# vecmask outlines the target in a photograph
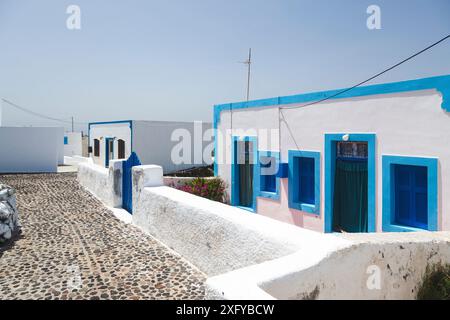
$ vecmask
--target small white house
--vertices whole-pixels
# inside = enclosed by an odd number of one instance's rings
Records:
[[[345,91],[337,90],[218,105],[214,108],[214,125],[216,141],[215,174],[228,182],[232,205],[282,221],[322,232],[358,232],[429,231],[450,230],[450,75],[430,78],[360,87]]]
[[[75,156],[82,156],[82,133],[80,132],[66,132],[64,136],[64,156],[72,157]]]
[[[211,158],[204,158],[203,153],[209,145],[212,152],[213,141],[211,123],[197,122],[142,121],[134,120],[126,120],[124,121],[98,122],[89,123],[89,155],[97,165],[109,167],[109,161],[115,159],[128,159],[132,152],[136,153],[142,164],[156,164],[162,166],[166,174],[174,171],[206,165]]]
[[[63,151],[64,128],[54,127],[4,127],[0,126],[0,173],[28,173],[57,172],[58,165],[63,163],[64,156]]]

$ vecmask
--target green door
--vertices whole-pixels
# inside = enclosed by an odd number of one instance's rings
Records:
[[[333,231],[338,232],[344,232],[355,233],[368,231],[368,164],[367,159],[361,160],[350,160],[336,159],[335,176],[333,214]]]

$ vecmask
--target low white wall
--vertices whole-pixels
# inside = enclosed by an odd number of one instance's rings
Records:
[[[347,242],[330,236],[299,228],[223,204],[199,197],[163,185],[162,168],[157,166],[139,166],[133,168],[133,223],[182,255],[209,276],[215,275],[284,256],[300,250],[307,250],[310,243],[315,243],[323,249],[337,248]],[[148,178],[151,174],[155,178]],[[153,179],[159,179],[156,183]]]
[[[179,253],[210,277],[207,281],[207,298],[214,299],[414,299],[428,266],[450,263],[450,233],[436,232],[407,233],[351,234],[338,235],[318,233],[273,220],[269,218],[192,195],[163,185],[162,168],[158,166],[139,166],[133,168],[133,223]]]
[[[389,235],[385,234],[350,235],[345,237],[350,241],[350,245],[331,252],[320,251],[307,255],[300,251],[285,257],[211,278],[207,280],[207,297],[211,299],[415,299],[424,275],[428,266],[450,263],[450,233],[394,233]]]
[[[72,157],[68,156],[64,156],[64,164],[67,165],[77,166],[81,163],[88,163],[93,164],[93,162],[92,158],[85,157],[79,156],[74,156]]]
[[[21,173],[44,172],[56,172],[58,164],[60,163],[60,148],[63,144],[63,128],[51,127],[0,127],[0,173]]]
[[[122,207],[122,160],[114,160],[110,162],[110,167],[106,168],[94,164],[90,162],[80,163],[78,165],[78,169],[77,178],[80,184],[110,207]]]

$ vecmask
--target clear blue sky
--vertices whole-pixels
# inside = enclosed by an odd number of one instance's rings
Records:
[[[346,87],[365,79],[450,33],[450,1],[446,0],[348,0],[344,1],[260,0],[169,0],[165,1],[135,0],[124,1],[90,0],[0,0],[0,96],[39,112],[60,118],[75,116],[78,121],[96,121],[126,119],[169,120],[200,120],[211,121],[213,104],[245,100],[246,67],[236,62],[245,60],[249,46],[253,48],[254,63],[251,95],[253,99]],[[374,81],[374,83],[404,80],[437,75],[450,74],[450,40],[440,46]],[[4,125],[42,125],[57,124],[27,115],[4,106]],[[81,7],[82,30],[72,31],[66,28],[66,7],[74,3]],[[381,6],[382,29],[370,31],[366,28],[367,8],[371,3]]]

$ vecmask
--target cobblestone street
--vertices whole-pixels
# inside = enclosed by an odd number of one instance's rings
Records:
[[[75,173],[60,174],[8,175],[0,176],[0,181],[16,188],[20,223],[22,224],[22,235],[9,247],[0,247],[0,300],[7,299],[203,299],[205,276],[175,253],[134,227],[120,221],[99,201],[87,192],[77,183]]]

